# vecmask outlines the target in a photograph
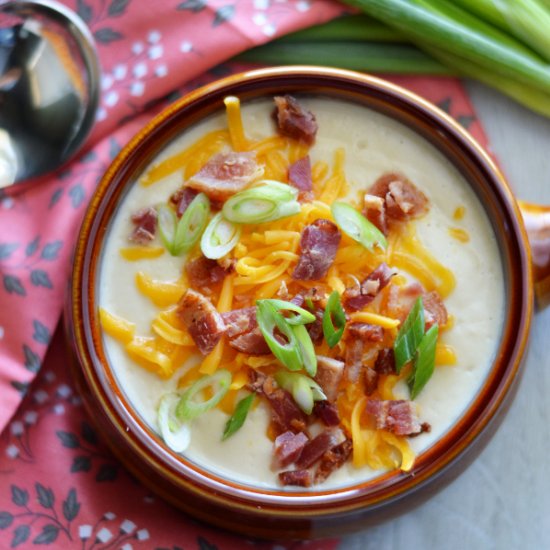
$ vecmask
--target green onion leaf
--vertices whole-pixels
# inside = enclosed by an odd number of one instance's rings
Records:
[[[262,184],[249,188],[234,195],[225,202],[222,211],[225,218],[233,223],[261,223],[278,219],[292,215],[300,211],[300,206],[296,199],[298,191],[290,186],[279,182],[264,179]]]
[[[317,359],[312,341],[308,331],[307,330],[304,325],[294,325],[292,329],[298,345],[303,367],[310,376],[315,376],[317,369]]]
[[[285,366],[290,370],[300,370],[303,365],[303,361],[300,348],[295,334],[293,330],[293,326],[288,324],[282,314],[277,311],[267,300],[260,300],[256,302],[257,304],[257,317],[258,325],[268,346],[276,358]],[[274,333],[277,328],[280,334],[277,339]]]
[[[189,446],[191,432],[188,424],[182,423],[175,417],[174,410],[179,398],[174,392],[163,396],[160,402],[158,411],[157,420],[161,435],[164,441],[169,448],[178,453],[182,452]]]
[[[171,255],[175,255],[174,250],[174,241],[177,223],[177,218],[173,209],[166,205],[161,205],[157,207],[158,223],[159,233],[163,244]]]
[[[295,315],[285,316],[285,320],[288,324],[295,325],[307,324],[315,321],[315,315],[297,305],[292,302],[278,299],[264,299],[257,302],[266,302],[268,303],[279,312],[289,312],[298,313]]]
[[[414,362],[412,374],[408,381],[411,394],[411,399],[415,399],[433,374],[435,366],[436,347],[438,336],[438,325],[434,324],[425,334],[419,344]]]
[[[232,250],[238,242],[241,234],[241,227],[232,223],[224,218],[220,211],[210,221],[202,235],[201,242],[201,249],[204,255],[210,259],[218,259],[224,256]]]
[[[189,388],[184,392],[176,408],[176,417],[181,421],[187,421],[195,418],[217,405],[227,392],[231,383],[231,373],[225,369],[221,369],[216,371],[213,375],[205,375],[198,380]],[[213,389],[213,394],[211,398],[206,400],[197,399],[197,395],[205,389],[209,387]]]
[[[344,332],[346,321],[346,316],[343,308],[341,304],[340,295],[337,291],[333,291],[329,297],[323,316],[322,324],[324,336],[330,348],[333,348],[340,340]]]
[[[394,351],[396,368],[396,372],[399,374],[403,366],[413,359],[420,342],[424,335],[425,326],[423,302],[420,296],[415,302],[402,326],[401,326],[394,343]]]
[[[190,250],[198,241],[203,233],[208,222],[208,216],[210,212],[210,202],[208,198],[204,193],[200,193],[194,198],[185,211],[177,224],[173,245],[174,255],[179,255]]]
[[[234,412],[227,422],[221,439],[224,440],[228,438],[241,428],[245,421],[252,404],[255,397],[255,393],[252,393],[240,400],[237,404]]]
[[[331,207],[332,214],[337,224],[343,232],[361,244],[370,251],[376,246],[384,250],[387,246],[387,242],[385,237],[382,232],[353,207],[345,203],[339,202],[334,202]]]
[[[292,373],[285,371],[278,371],[275,375],[275,379],[278,385],[292,394],[293,398],[303,412],[309,415],[312,411],[313,407],[315,401],[319,401],[326,400],[326,396],[320,386],[313,380],[307,376],[299,373]]]

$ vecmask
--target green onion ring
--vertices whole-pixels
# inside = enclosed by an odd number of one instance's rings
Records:
[[[201,249],[204,255],[210,259],[218,259],[224,256],[234,248],[240,239],[241,231],[241,227],[223,218],[221,211],[211,219],[204,232],[201,239]]]
[[[376,246],[384,250],[386,249],[387,245],[386,239],[382,232],[353,207],[345,203],[339,202],[334,202],[331,207],[332,214],[337,224],[343,232],[361,244],[370,251]]]
[[[203,376],[184,392],[176,408],[175,415],[181,421],[187,421],[195,418],[217,405],[227,392],[231,383],[231,373],[224,369],[219,369],[214,374]],[[195,396],[200,392],[207,387],[212,387],[214,390],[214,394],[210,399],[203,401],[199,401],[195,400]]]
[[[299,373],[292,373],[282,370],[275,373],[275,379],[278,385],[291,393],[295,401],[303,412],[309,415],[312,411],[313,407],[315,401],[319,401],[326,400],[326,396],[320,386],[313,380],[307,376]]]
[[[396,371],[398,375],[404,366],[413,359],[417,349],[424,335],[425,327],[424,310],[422,297],[418,297],[408,314],[398,333],[394,343],[394,350]]]
[[[204,193],[200,193],[190,203],[180,219],[176,227],[173,245],[174,255],[179,255],[184,252],[188,251],[197,243],[204,231],[208,222],[208,216],[210,212],[210,202],[208,198]]]
[[[292,325],[307,324],[315,321],[315,315],[292,302],[278,299],[264,299],[257,302],[264,302],[268,303],[279,312],[292,311],[298,315],[285,316],[285,320],[288,324]]]
[[[333,291],[329,297],[323,316],[322,325],[325,338],[330,348],[333,348],[341,339],[345,328],[346,320],[346,316],[343,308],[341,304],[340,295],[337,291]]]
[[[174,255],[174,240],[177,223],[177,218],[173,209],[166,205],[159,205],[157,208],[158,224],[159,232],[162,243],[171,255]]]
[[[175,417],[174,410],[179,398],[178,394],[174,393],[170,393],[164,395],[161,399],[158,410],[157,421],[160,431],[162,437],[167,446],[175,452],[180,453],[184,451],[188,446],[190,442],[190,428],[188,424],[182,423]]]

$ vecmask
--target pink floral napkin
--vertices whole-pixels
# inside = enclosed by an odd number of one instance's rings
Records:
[[[68,360],[60,330],[53,336],[60,318],[70,270],[71,252],[87,202],[110,161],[135,132],[171,99],[218,77],[251,67],[223,61],[240,51],[284,33],[328,20],[345,9],[333,0],[66,0],[66,4],[81,15],[95,35],[103,71],[101,104],[96,127],[84,153],[66,167],[15,198],[0,194],[0,497],[0,548],[32,548],[45,543],[55,548],[109,549],[156,548],[214,550],[253,547],[262,549],[291,548],[327,550],[337,547],[337,539],[282,545],[250,541],[198,524],[158,499],[126,473],[100,441],[86,417],[67,372]],[[409,88],[449,111],[484,145],[486,141],[462,86],[454,79],[393,76],[392,81]]]

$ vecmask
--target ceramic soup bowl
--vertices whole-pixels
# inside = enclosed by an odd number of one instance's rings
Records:
[[[518,205],[497,166],[461,126],[437,108],[409,92],[375,77],[334,69],[295,67],[252,71],[216,82],[187,95],[156,117],[120,153],[102,179],[88,209],[77,244],[66,322],[75,355],[74,372],[89,412],[115,454],[135,476],[168,501],[197,518],[234,531],[271,539],[317,537],[363,527],[424,497],[467,465],[496,427],[517,382],[529,332],[535,293],[542,304],[550,294],[548,230],[550,226],[548,209],[531,205]],[[158,312],[177,302],[184,291],[175,281],[185,270],[186,256],[169,256],[157,234],[149,250],[167,260],[157,265],[152,257],[122,260],[119,251],[133,226],[129,220],[139,207],[164,202],[205,163],[199,159],[218,139],[254,145],[259,159],[269,144],[278,143],[286,152],[265,163],[266,178],[286,181],[288,164],[310,153],[315,200],[329,204],[368,189],[381,174],[389,171],[402,172],[425,191],[434,211],[418,220],[417,235],[432,253],[399,254],[398,244],[417,237],[403,233],[398,240],[388,235],[394,266],[412,272],[428,291],[437,288],[452,317],[441,328],[443,345],[436,353],[436,372],[417,397],[420,419],[429,421],[433,431],[409,439],[403,448],[396,442],[396,428],[390,424],[374,427],[363,407],[373,397],[344,390],[337,398],[340,414],[362,407],[338,433],[354,445],[349,460],[322,482],[305,487],[281,483],[270,454],[273,444],[266,432],[269,421],[266,404],[253,406],[241,429],[223,442],[220,434],[231,411],[207,413],[191,421],[191,444],[181,453],[165,443],[156,424],[158,401],[164,392],[183,392],[190,367],[181,357],[171,377],[147,371],[159,356],[143,358],[143,343],[156,336],[148,328]],[[272,97],[293,95],[316,115],[320,130],[312,148],[275,133]],[[263,268],[260,261],[242,266],[247,247],[235,248],[236,272],[231,273],[233,309],[251,304],[249,274]],[[119,325],[119,342],[104,333],[100,316],[101,308],[134,322],[145,338],[133,340],[133,329]],[[228,135],[224,98],[238,96],[242,107],[244,133]],[[237,382],[241,362],[257,367],[278,361],[263,354],[249,359],[232,350],[233,384],[245,396],[247,384]],[[298,284],[290,277],[299,248],[285,249],[290,264],[280,270],[289,285]],[[385,432],[377,449],[365,450],[365,441],[379,427]],[[268,279],[259,298],[281,296],[281,286],[269,287]],[[254,237],[269,248],[267,226],[259,224]],[[348,311],[348,318],[385,324],[379,318]],[[396,333],[396,325],[375,328],[379,334]],[[143,297],[161,279],[160,295]],[[345,166],[347,184],[338,175],[337,163]],[[218,359],[201,371],[211,374],[220,363]],[[425,260],[432,266],[427,272],[413,266]],[[332,285],[350,284],[344,273]],[[395,395],[407,399],[406,383]],[[379,384],[375,400],[380,404],[384,393]],[[209,131],[214,137],[193,148]],[[277,229],[294,227],[279,219]],[[353,239],[341,242],[353,252]],[[138,341],[131,354],[125,344]],[[362,249],[356,255],[356,263],[362,263]],[[407,463],[407,452],[417,455]],[[261,427],[252,433],[253,422]]]

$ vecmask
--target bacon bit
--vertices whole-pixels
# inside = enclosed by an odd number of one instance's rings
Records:
[[[314,475],[314,483],[318,484],[323,482],[336,470],[346,463],[351,455],[353,448],[352,440],[346,438],[346,440],[330,449],[322,456],[321,461]]]
[[[157,221],[157,213],[154,207],[147,207],[138,211],[131,216],[131,220],[135,227],[128,239],[129,241],[137,244],[144,245],[154,240],[156,231]]]
[[[348,337],[351,338],[357,338],[363,341],[376,342],[381,342],[384,337],[384,331],[382,327],[378,325],[374,325],[366,323],[356,322],[348,325],[347,329]]]
[[[252,355],[262,355],[269,354],[270,350],[258,326],[256,315],[256,306],[249,307],[230,311],[222,314],[222,317],[227,327],[227,336],[229,340],[229,345],[239,351]]]
[[[185,269],[191,285],[196,288],[209,287],[222,281],[231,271],[225,269],[215,260],[209,259],[202,255],[187,262],[185,266]]]
[[[267,376],[263,373],[257,370],[253,369],[249,369],[248,374],[249,381],[246,386],[249,390],[256,393],[260,395],[264,393],[263,389],[267,379]]]
[[[362,361],[364,346],[362,341],[355,339],[347,344],[345,358],[345,375],[347,380],[355,384],[359,379],[360,374],[363,366]]]
[[[327,426],[332,427],[338,426],[340,423],[340,419],[338,414],[338,410],[335,404],[330,402],[326,400],[315,402],[313,410],[314,414]]]
[[[298,197],[301,202],[311,201],[313,199],[312,190],[312,175],[310,158],[309,155],[298,160],[291,165],[288,170],[288,180],[290,184],[299,190],[299,195]]]
[[[263,173],[263,169],[256,161],[256,152],[230,152],[216,155],[203,166],[200,171],[190,178],[185,185],[200,192],[204,192],[209,198],[215,201],[225,201],[231,196],[247,187],[251,182],[259,178]]]
[[[225,325],[220,314],[207,298],[202,294],[191,289],[188,289],[179,301],[177,308],[176,313],[185,326],[200,352],[205,356],[210,353],[222,337],[226,329]]]
[[[267,385],[270,377],[267,377],[266,381],[263,386],[263,392],[268,400],[271,407],[272,421],[276,431],[278,434],[290,431],[297,433],[305,431],[307,419],[306,416],[296,404],[290,393],[280,388],[271,390]]]
[[[364,371],[365,377],[365,394],[368,396],[372,395],[377,388],[378,384],[379,375],[376,370],[370,367],[366,367]]]
[[[317,372],[314,379],[321,387],[326,396],[329,401],[335,401],[338,393],[338,389],[344,372],[344,362],[339,360],[324,356],[319,355],[317,358]]]
[[[322,432],[314,438],[308,441],[296,463],[297,469],[308,468],[316,462],[331,448],[339,444],[343,436],[341,429],[331,429]]]
[[[341,239],[341,234],[337,226],[329,220],[323,219],[317,219],[311,224],[305,227],[302,232],[300,242],[300,255],[298,263],[292,274],[292,279],[305,280],[315,280],[322,279],[326,274],[333,262]]]
[[[186,186],[183,186],[170,196],[170,201],[176,208],[176,213],[178,217],[181,217],[194,198],[198,195],[197,191]]]
[[[303,141],[310,146],[314,143],[318,127],[315,117],[311,112],[303,108],[299,102],[293,97],[289,95],[277,96],[274,99],[276,106],[275,116],[279,134]]]
[[[448,321],[448,312],[438,292],[436,291],[427,292],[419,283],[415,282],[403,287],[391,286],[390,293],[388,299],[388,306],[391,316],[404,320],[413,306],[418,297],[422,297],[425,313],[425,324],[426,330],[436,323],[441,327],[445,325]]]
[[[343,298],[345,307],[354,311],[360,310],[373,301],[380,291],[388,285],[395,273],[389,268],[387,264],[383,262],[373,271],[368,275],[361,285],[348,288],[344,291]]]
[[[436,323],[441,327],[447,324],[448,318],[448,312],[440,296],[436,290],[428,293],[423,293],[423,301],[425,313],[425,325],[427,330]]]
[[[280,467],[284,468],[297,461],[309,438],[302,432],[296,434],[291,431],[286,431],[275,438],[274,447],[275,456]]]
[[[374,369],[377,373],[383,375],[396,374],[395,360],[393,348],[386,348],[379,351],[378,355],[375,362]]]
[[[415,406],[411,401],[403,400],[368,400],[365,411],[374,416],[376,421],[376,428],[380,430],[386,430],[400,436],[413,435],[426,431],[420,423],[417,416]]]
[[[394,173],[387,173],[378,178],[378,179],[369,190],[368,194],[380,197],[384,199],[387,218],[392,221],[405,221],[420,217],[429,211],[429,200],[415,185],[402,174]]]
[[[312,482],[312,476],[310,471],[306,469],[302,470],[296,470],[280,472],[278,475],[280,483],[285,486],[291,485],[292,486],[310,487]]]
[[[365,194],[364,199],[364,211],[363,213],[367,219],[377,227],[384,235],[388,235],[388,225],[386,217],[386,206],[383,198],[369,194]]]

